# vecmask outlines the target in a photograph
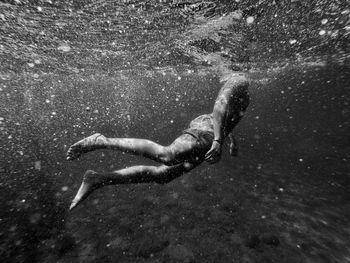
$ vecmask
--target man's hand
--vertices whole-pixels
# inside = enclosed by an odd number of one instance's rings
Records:
[[[205,160],[211,164],[213,164],[219,161],[221,157],[221,147],[222,147],[220,143],[216,141],[213,141],[211,148],[206,154],[205,156]]]
[[[238,148],[237,143],[233,134],[234,133],[230,133],[229,136],[230,141],[229,146],[229,151],[231,156],[238,156]]]

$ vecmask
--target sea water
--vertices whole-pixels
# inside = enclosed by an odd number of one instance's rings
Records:
[[[330,1],[305,2],[299,1],[244,2],[194,1],[71,1],[66,4],[55,1],[16,1],[0,3],[1,51],[0,92],[1,167],[0,252],[1,262],[350,262],[349,188],[349,75],[349,7],[345,3]],[[212,64],[206,59],[218,54],[235,69],[247,72],[250,79],[251,103],[244,117],[235,130],[239,148],[239,157],[230,157],[225,145],[221,161],[214,165],[205,164],[166,185],[149,184],[110,186],[97,190],[74,212],[68,213],[68,207],[78,188],[85,170],[110,171],[138,164],[158,165],[149,160],[112,151],[94,151],[73,162],[65,161],[65,152],[72,143],[96,132],[112,137],[148,138],[164,145],[170,144],[197,115],[211,112],[216,95],[222,84],[218,71],[228,65]]]

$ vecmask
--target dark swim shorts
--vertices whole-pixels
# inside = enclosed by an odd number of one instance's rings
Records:
[[[209,147],[210,148],[214,138],[213,125],[212,120],[212,116],[208,114],[207,114],[199,116],[190,123],[189,128],[183,131],[184,134],[189,134],[196,138],[199,143],[205,148]]]
[[[204,148],[211,147],[214,137],[214,136],[213,132],[204,130],[201,130],[189,128],[183,131],[184,134],[188,134],[192,136],[197,139],[197,140]]]

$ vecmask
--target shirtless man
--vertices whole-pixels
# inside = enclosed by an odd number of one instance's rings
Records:
[[[77,206],[89,195],[96,189],[107,185],[156,182],[154,183],[165,184],[195,168],[205,160],[211,164],[218,162],[221,156],[222,145],[226,137],[230,137],[230,155],[236,155],[237,151],[236,143],[232,132],[233,128],[238,124],[249,104],[248,81],[244,74],[240,73],[233,73],[220,90],[211,114],[205,114],[198,117],[191,122],[188,128],[173,143],[168,146],[163,146],[149,140],[142,139],[120,138],[107,138],[101,134],[97,133],[74,144],[68,149],[67,156],[67,160],[73,160],[85,153],[99,149],[110,149],[132,154],[139,155],[149,158],[162,164],[159,166],[134,166],[107,173],[101,173],[90,170],[85,172],[82,183],[70,207],[70,211]]]

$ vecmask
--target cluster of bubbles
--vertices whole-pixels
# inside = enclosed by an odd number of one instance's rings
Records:
[[[204,23],[206,27],[213,27],[212,19],[234,13],[236,22],[223,34],[223,39],[218,44],[220,48],[232,55],[235,62],[255,63],[262,60],[290,58],[298,54],[304,57],[319,55],[329,56],[327,48],[334,47],[331,55],[343,60],[347,58],[345,42],[349,39],[349,7],[343,4],[325,0],[319,1],[315,6],[301,1],[278,1],[266,2],[260,1],[221,3],[217,1],[158,1],[151,5],[146,1],[125,1],[117,2],[103,1],[93,2],[70,1],[63,5],[57,1],[36,1],[36,5],[28,1],[15,0],[3,6],[2,21],[2,30],[0,51],[3,55],[9,71],[31,70],[35,73],[58,71],[75,74],[93,70],[97,67],[109,72],[121,69],[150,66],[154,68],[159,67],[175,67],[181,61],[181,65],[196,63],[194,58],[183,50],[178,43],[193,28],[192,21],[200,25]],[[243,33],[243,41],[236,41],[236,31]],[[289,42],[290,47],[282,44]],[[15,67],[14,63],[22,65]],[[238,57],[234,53],[241,53]],[[211,38],[205,35],[202,38]],[[23,61],[27,68],[23,67]]]

